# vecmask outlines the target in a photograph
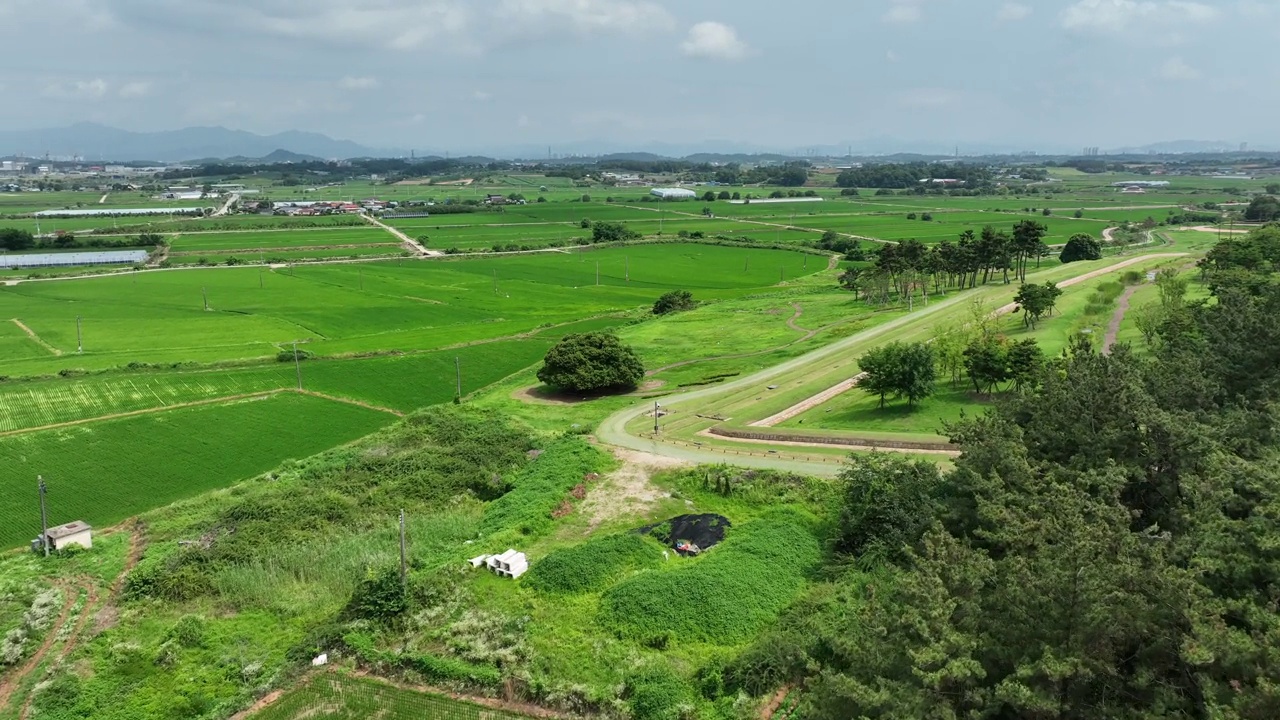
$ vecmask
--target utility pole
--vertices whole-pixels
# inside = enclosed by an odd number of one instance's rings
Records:
[[[263,284],[263,272],[261,264],[259,267],[259,281],[260,289],[263,289],[264,285]]]
[[[297,341],[293,341],[293,352],[295,363],[295,367],[297,379],[297,387],[300,391],[303,388],[300,367],[300,362],[297,347]]]
[[[785,277],[784,268],[780,267],[780,283],[785,281]]]
[[[209,310],[209,306],[207,298],[207,292],[206,288],[202,285],[202,294],[204,310],[207,311]]]
[[[83,350],[82,340],[81,325],[81,316],[77,315],[76,320],[77,338],[78,354],[82,354]]]
[[[460,362],[460,358],[455,355],[456,384],[456,397],[460,399],[461,397],[461,385]]]
[[[625,277],[625,281],[629,283],[629,256],[625,256],[624,259]]]
[[[45,497],[47,490],[46,486],[42,478],[42,476],[38,475],[38,491],[40,504],[42,531],[41,538],[41,544],[44,550],[44,555],[47,559],[49,552],[47,534],[47,519],[45,503]]]
[[[359,289],[363,292],[363,267],[358,268],[359,285]]]
[[[495,294],[498,294],[498,283],[497,272],[496,267],[493,271],[493,289]]]
[[[403,592],[407,592],[407,569],[405,523],[405,511],[401,508],[399,520],[400,540],[400,575]]]
[[[749,264],[749,256],[745,257],[744,258],[744,273],[748,272]]]
[[[658,401],[655,401],[654,406],[654,432],[655,436],[659,434],[659,405]]]

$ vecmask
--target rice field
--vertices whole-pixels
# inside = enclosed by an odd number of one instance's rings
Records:
[[[302,458],[368,434],[394,420],[393,415],[339,402],[290,392],[266,397],[109,420],[0,438],[0,548],[22,544],[39,533],[39,516],[35,493],[36,475],[42,475],[48,486],[47,503],[50,525],[81,519],[97,527],[112,525],[136,513],[232,483],[276,467],[285,458]]]

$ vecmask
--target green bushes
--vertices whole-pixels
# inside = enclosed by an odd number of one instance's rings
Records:
[[[550,529],[552,522],[551,513],[565,500],[569,493],[588,474],[599,471],[605,463],[605,456],[579,437],[560,439],[548,447],[536,460],[513,479],[511,490],[487,506],[481,525],[482,534],[491,534],[506,530],[525,536],[535,536],[543,534]]]
[[[343,636],[343,643],[365,662],[415,671],[434,681],[451,681],[486,687],[496,687],[501,681],[501,673],[495,668],[427,653],[400,654],[379,649],[371,636],[360,632],[351,632]]]
[[[671,640],[699,642],[733,643],[747,638],[773,620],[803,586],[807,574],[817,566],[820,558],[820,544],[810,528],[811,519],[797,511],[777,510],[743,526],[707,556],[671,570],[653,570],[621,582],[606,592],[601,598],[600,623],[622,637],[661,647]]]
[[[638,534],[621,534],[591,539],[584,543],[567,549],[555,551],[533,565],[525,577],[524,583],[535,590],[548,593],[579,593],[601,589],[623,573],[657,563],[662,555],[662,547]]]

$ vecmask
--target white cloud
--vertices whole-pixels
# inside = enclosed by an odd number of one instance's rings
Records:
[[[139,98],[144,97],[150,94],[152,89],[152,84],[147,81],[132,81],[126,83],[120,87],[117,93],[121,98]]]
[[[1026,5],[1013,2],[1007,2],[998,10],[996,17],[998,21],[1007,22],[1019,21],[1028,18],[1032,13],[1032,8]]]
[[[216,27],[235,33],[275,37],[328,45],[411,51],[428,48],[446,52],[478,53],[488,48],[532,39],[571,36],[595,37],[604,34],[635,34],[675,28],[674,18],[660,5],[650,0],[499,0],[482,3],[465,0],[303,0],[184,0],[178,3],[167,0],[130,0],[117,10],[134,26],[152,25],[170,31],[177,28],[208,33]]]
[[[108,91],[109,87],[107,82],[99,77],[91,80],[82,80],[69,83],[54,83],[45,87],[41,93],[44,97],[63,100],[94,100],[102,98]]]
[[[473,99],[478,102],[484,102],[489,100],[492,98],[492,94],[486,91],[477,89],[473,91],[472,96]]]
[[[1207,22],[1216,19],[1221,12],[1216,8],[1203,3],[1184,0],[1081,0],[1062,11],[1061,25],[1068,30],[1106,32],[1122,32],[1136,25],[1181,25]]]
[[[516,125],[521,128],[528,127],[531,123],[529,116],[525,114],[520,114],[516,121]]]
[[[895,51],[891,50],[887,50],[885,56],[886,60],[891,63],[895,63],[899,61],[900,57]]]
[[[368,76],[345,76],[338,83],[340,89],[347,90],[369,90],[378,88],[381,83],[376,77]]]
[[[691,27],[685,40],[681,45],[682,52],[689,57],[693,57],[732,61],[740,60],[747,56],[749,48],[737,35],[736,31],[730,26],[715,21],[706,21],[695,24]]]
[[[1194,81],[1201,78],[1202,74],[1180,57],[1174,57],[1170,58],[1163,63],[1160,70],[1160,76],[1167,80],[1176,81]]]
[[[577,33],[614,32],[635,33],[674,28],[674,19],[663,7],[653,2],[642,0],[501,0],[490,11],[493,20],[517,34],[541,34],[549,31],[569,29]]]
[[[899,24],[905,24],[917,22],[922,19],[923,15],[919,0],[891,0],[891,5],[881,18],[885,22]]]

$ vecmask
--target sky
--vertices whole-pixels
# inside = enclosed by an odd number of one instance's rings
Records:
[[[48,128],[89,120],[138,132],[214,124],[263,134],[304,129],[373,146],[475,152],[509,146],[616,147],[704,143],[791,152],[817,146],[852,146],[856,153],[887,139],[925,146],[1019,145],[1026,149],[1122,147],[1183,138],[1280,146],[1280,65],[1269,55],[1280,39],[1280,0],[806,0],[787,3],[720,0],[1,0],[0,22],[6,33],[0,89],[8,129]]]

